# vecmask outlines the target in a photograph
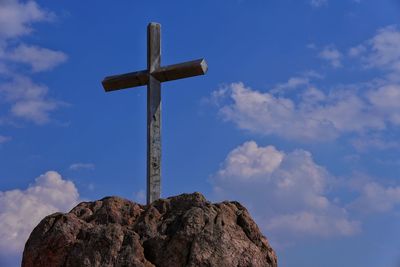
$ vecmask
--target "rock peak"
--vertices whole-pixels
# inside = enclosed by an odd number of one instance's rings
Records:
[[[277,267],[276,255],[266,239],[250,216],[246,208],[237,202],[225,202],[213,204],[206,199],[201,193],[196,192],[191,194],[185,194],[155,201],[149,205],[141,205],[119,197],[106,197],[98,201],[81,203],[66,214],[56,213],[44,218],[31,234],[25,246],[22,263],[22,267],[93,266],[141,266],[145,267],[156,266],[162,267],[197,266],[229,266]]]

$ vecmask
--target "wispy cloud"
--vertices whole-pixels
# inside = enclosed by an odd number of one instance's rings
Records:
[[[35,46],[31,46],[24,44],[20,44],[20,45],[8,53],[7,59],[16,62],[27,64],[31,66],[33,72],[37,72],[46,71],[50,70],[62,63],[64,63],[67,59],[67,55],[60,51],[56,51],[45,48]]]
[[[137,202],[138,203],[146,203],[146,193],[144,189],[142,189],[138,191],[133,193],[133,200]]]
[[[372,149],[377,150],[398,149],[400,148],[400,142],[397,140],[393,140],[383,136],[379,135],[374,135],[371,134],[367,135],[361,136],[352,140],[351,141],[352,145],[355,147],[358,152],[367,152],[371,150]]]
[[[300,75],[292,77],[289,78],[286,82],[275,85],[271,91],[271,93],[283,93],[286,91],[288,91],[301,88],[302,87],[308,87],[312,86],[311,80],[320,79],[324,78],[324,76],[317,72],[312,70],[304,72]]]
[[[15,76],[11,82],[0,84],[0,93],[7,102],[11,104],[10,113],[15,117],[24,119],[39,124],[44,124],[50,121],[50,113],[60,107],[63,103],[48,97],[48,88],[44,85],[36,84],[29,78],[25,76]]]
[[[384,185],[377,182],[372,179],[360,179],[353,187],[359,194],[356,199],[347,205],[347,209],[366,215],[376,213],[387,213],[392,212],[395,208],[400,206],[400,186],[396,185]]]
[[[377,32],[372,38],[349,49],[349,55],[354,58],[359,58],[362,62],[366,68],[376,68],[385,71],[389,73],[388,77],[392,78],[397,81],[400,80],[397,78],[400,71],[400,31],[397,26],[393,25],[379,29]]]
[[[332,67],[337,68],[341,67],[342,65],[341,61],[343,56],[341,52],[338,50],[332,45],[331,45],[323,48],[320,52],[318,56],[322,59],[326,60],[327,61],[331,64]]]
[[[7,0],[0,3],[0,93],[5,101],[9,106],[9,114],[4,114],[14,120],[19,118],[39,124],[44,124],[51,121],[50,114],[63,104],[49,97],[49,90],[45,85],[35,82],[33,76],[34,72],[48,71],[67,60],[67,55],[60,51],[56,51],[35,45],[27,44],[21,41],[23,37],[32,33],[34,23],[43,22],[48,22],[54,19],[55,15],[51,12],[46,10],[38,5],[36,1]],[[25,71],[24,65],[28,65],[32,68],[30,73]]]
[[[312,7],[316,7],[316,8],[320,7],[325,6],[328,4],[328,0],[310,0],[310,4]]]
[[[91,163],[73,163],[75,164],[71,164],[69,167],[70,170],[78,171],[79,170],[94,170],[95,168],[95,164]]]
[[[11,140],[11,137],[0,135],[0,144],[7,142]]]
[[[4,39],[13,38],[28,34],[33,32],[32,23],[51,20],[54,18],[54,14],[42,8],[34,1],[29,1],[25,2],[18,0],[5,0],[0,2],[0,38],[4,40]]]

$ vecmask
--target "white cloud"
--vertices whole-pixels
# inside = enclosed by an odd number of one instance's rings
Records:
[[[144,189],[142,189],[138,191],[133,193],[133,200],[138,203],[146,203],[146,193]]]
[[[36,72],[51,70],[58,65],[66,61],[68,57],[64,53],[59,51],[55,51],[48,49],[35,46],[30,46],[25,44],[21,44],[12,51],[7,55],[8,59],[17,62],[28,64],[31,66],[33,71]]]
[[[328,0],[311,0],[310,2],[311,6],[316,7],[320,7],[328,4]]]
[[[35,179],[35,182],[25,190],[21,190],[17,189],[3,192],[0,191],[0,263],[2,257],[9,257],[10,254],[20,257],[25,243],[34,227],[46,216],[58,211],[66,212],[78,203],[79,194],[74,184],[70,181],[64,180],[58,172],[50,171]]]
[[[357,57],[364,53],[365,51],[366,53],[366,47],[363,45],[358,45],[358,46],[350,48],[348,53],[350,57]]]
[[[314,162],[310,153],[303,150],[296,150],[287,154],[277,150],[274,146],[260,147],[253,141],[249,141],[231,151],[226,158],[219,171],[213,176],[212,180],[216,196],[222,199],[231,198],[240,200],[254,212],[261,227],[270,234],[284,238],[291,238],[309,236],[322,236],[327,237],[337,235],[352,235],[361,230],[358,222],[349,219],[345,209],[334,204],[327,195],[330,183],[333,178],[325,169]]]
[[[326,214],[314,214],[316,213],[302,211],[294,214],[284,215],[275,217],[271,219],[268,223],[266,228],[272,231],[279,231],[283,232],[287,229],[291,229],[289,230],[296,233],[305,233],[311,235],[317,236],[328,237],[338,235],[348,236],[353,235],[360,230],[360,223],[356,221],[351,221],[346,218],[334,218],[333,220],[334,215],[332,214],[324,215]]]
[[[93,170],[95,169],[95,165],[92,163],[73,163],[75,164],[71,164],[69,168],[71,170],[77,171],[80,170]]]
[[[350,48],[349,55],[353,57],[360,58],[366,68],[375,68],[389,72],[388,78],[399,81],[398,76],[400,72],[400,32],[396,26],[392,25],[378,30],[375,36],[368,40],[354,47]]]
[[[341,67],[342,65],[341,60],[343,56],[340,51],[335,48],[335,47],[331,45],[332,46],[327,46],[319,53],[319,57],[322,59],[326,60],[335,68]]]
[[[278,151],[272,146],[263,147],[259,147],[255,142],[248,142],[243,145],[237,148],[230,152],[227,157],[225,163],[225,168],[224,168],[218,172],[218,176],[223,177],[228,177],[237,176],[243,178],[248,178],[262,174],[267,173],[272,173],[275,169],[279,167],[284,157],[282,153]]]
[[[386,67],[396,71],[400,70],[400,47],[399,49],[400,41],[400,33],[395,26],[390,26],[380,29],[378,32],[372,39],[368,41],[370,52],[366,59],[369,65],[375,67]]]
[[[314,78],[321,78],[320,75],[305,74],[289,78],[286,82],[277,85],[265,92],[258,91],[248,87],[241,83],[235,83],[213,92],[212,97],[213,102],[219,107],[219,114],[224,120],[234,122],[239,128],[263,135],[274,135],[293,140],[308,141],[319,141],[332,140],[345,135],[352,135],[352,143],[358,150],[368,150],[367,146],[377,149],[391,149],[399,146],[394,142],[381,140],[372,137],[379,135],[384,135],[396,127],[400,126],[400,86],[399,82],[400,66],[400,32],[394,25],[379,30],[374,37],[350,49],[347,55],[356,60],[361,60],[365,67],[372,68],[378,68],[386,73],[390,79],[377,79],[362,83],[346,85],[342,84],[327,90],[314,85]],[[335,67],[340,67],[344,56],[332,44],[324,48],[318,55]],[[289,92],[291,96],[286,96]]]
[[[286,90],[298,88],[300,86],[304,86],[309,85],[310,81],[311,80],[307,77],[298,76],[294,77],[289,78],[287,82],[278,84],[273,90],[278,92],[282,90]]]
[[[376,112],[379,107],[375,104],[367,102],[363,97],[358,96],[357,91],[346,87],[327,94],[316,88],[311,86],[300,92],[296,101],[283,96],[276,96],[272,93],[253,90],[242,83],[234,83],[213,92],[211,99],[219,108],[219,114],[224,120],[234,122],[239,128],[263,135],[275,135],[289,139],[306,141],[327,140],[334,139],[344,133],[361,133],[368,130],[383,130],[386,126],[385,121],[393,122],[386,113]],[[373,96],[376,91],[370,90],[367,94]]]
[[[393,124],[399,126],[400,126],[400,84],[387,84],[389,85],[382,86],[375,90],[368,91],[367,96],[368,99],[376,109],[376,112],[378,112]]]
[[[219,112],[223,119],[234,122],[239,128],[249,130],[253,132],[267,135],[274,134],[290,139],[313,139],[319,136],[329,138],[336,136],[335,128],[329,123],[306,117],[311,114],[301,114],[295,104],[291,99],[282,97],[276,97],[269,93],[262,93],[251,89],[240,83],[234,83],[213,93],[213,97],[218,99],[217,103],[222,104]],[[323,134],[330,133],[329,136]],[[221,99],[224,103],[220,103]]]
[[[349,208],[357,210],[362,213],[387,212],[391,211],[398,205],[400,205],[400,186],[390,186],[386,187],[382,185],[375,182],[368,182],[361,187],[361,194],[354,202],[349,205]]]
[[[11,137],[0,135],[0,144],[7,142],[11,140]]]
[[[317,72],[312,70],[310,70],[305,72],[298,76],[290,77],[286,82],[277,84],[271,91],[271,93],[284,93],[291,90],[304,88],[305,87],[311,87],[311,80],[314,79],[322,79],[324,76]]]
[[[308,43],[306,46],[306,48],[310,49],[314,49],[313,50],[317,48],[316,44],[314,43]]]
[[[51,20],[54,16],[53,14],[43,9],[34,1],[30,1],[24,2],[17,0],[2,0],[0,3],[0,40],[7,38],[12,38],[27,34],[32,32],[31,24],[36,22],[45,21]]]
[[[366,152],[372,149],[383,150],[392,149],[396,149],[400,148],[400,143],[398,140],[394,141],[384,137],[377,135],[373,135],[371,134],[367,136],[362,136],[351,141],[352,145],[360,152]]]
[[[61,102],[48,98],[48,88],[43,85],[35,84],[30,78],[22,76],[15,76],[11,82],[3,84],[0,84],[0,94],[3,95],[6,100],[11,103],[10,113],[15,117],[16,117],[31,121],[37,124],[43,124],[50,121],[50,112],[56,110],[62,103]]]
[[[9,104],[9,111],[11,115],[7,119],[11,121],[16,118],[21,118],[39,124],[44,124],[50,121],[50,113],[58,108],[61,103],[48,97],[48,87],[32,82],[32,78],[23,73],[25,72],[23,65],[27,64],[31,66],[33,72],[47,71],[66,61],[67,57],[63,52],[23,43],[21,39],[24,35],[31,34],[33,30],[32,25],[37,22],[44,21],[50,21],[55,18],[54,14],[40,7],[36,1],[5,0],[0,2],[0,77],[4,82],[0,83],[0,93],[6,100]]]

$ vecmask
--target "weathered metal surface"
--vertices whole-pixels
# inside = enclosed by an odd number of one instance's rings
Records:
[[[149,23],[147,30],[147,70],[106,77],[102,82],[103,87],[106,92],[145,85],[147,84],[147,203],[149,204],[155,200],[159,199],[161,194],[161,99],[161,82],[163,82],[201,75],[203,75],[207,72],[208,66],[204,59],[197,60],[161,67],[161,26],[157,23]]]

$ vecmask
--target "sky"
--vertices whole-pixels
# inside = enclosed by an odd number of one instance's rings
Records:
[[[205,57],[209,67],[207,75],[162,84],[162,197],[201,191],[210,201],[236,200],[245,205],[277,253],[280,267],[316,267],[351,266],[400,267],[400,59],[400,2],[396,0],[262,0],[142,1],[134,0],[104,1],[0,0],[0,266],[19,266],[24,244],[33,228],[47,215],[57,211],[67,212],[78,203],[116,195],[144,204],[146,186],[146,87],[104,93],[100,81],[106,76],[146,69],[146,26],[150,21],[162,24],[162,66]]]

